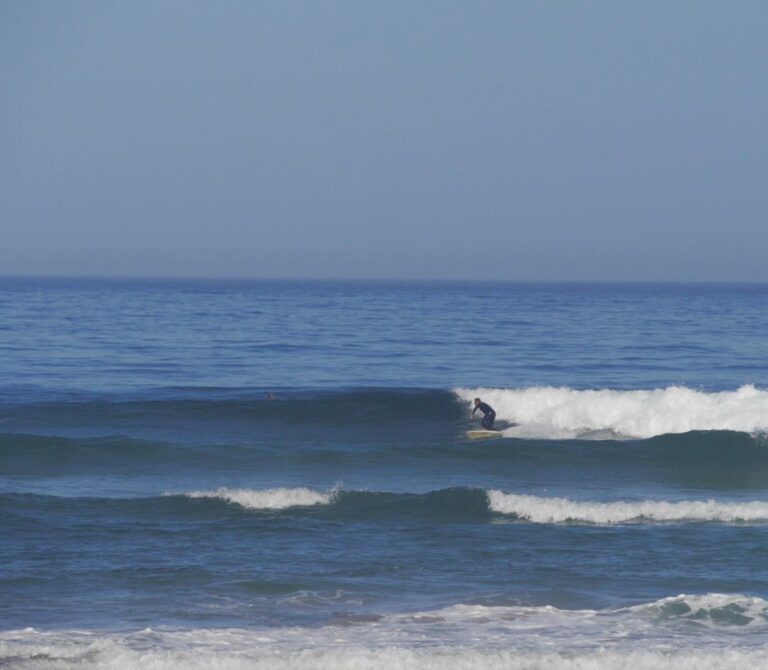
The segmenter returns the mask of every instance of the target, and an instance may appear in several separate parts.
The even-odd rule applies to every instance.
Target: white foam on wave
[[[768,422],[768,391],[746,384],[737,390],[710,393],[679,386],[650,390],[577,390],[565,387],[532,387],[516,389],[462,388],[454,390],[458,397],[469,405],[475,397],[480,397],[494,408],[499,419],[521,424],[503,432],[510,436],[561,439],[594,435],[649,438],[657,435],[703,430],[730,430],[751,433],[762,431]]]
[[[331,503],[336,494],[335,490],[324,492],[317,491],[304,487],[278,488],[257,490],[251,489],[237,489],[221,488],[210,491],[195,491],[185,494],[189,498],[217,498],[249,509],[260,510],[280,510],[300,506],[326,505]]]
[[[600,524],[610,524],[643,520],[666,522],[682,521],[751,522],[768,521],[768,501],[733,502],[703,501],[679,501],[673,502],[647,500],[643,501],[593,502],[576,501],[566,498],[505,493],[498,490],[487,490],[489,509],[497,513],[512,515],[537,523],[556,523],[572,521]]]
[[[636,605],[614,609],[599,610],[585,609],[568,610],[550,606],[493,606],[458,604],[439,610],[412,615],[410,620],[428,619],[463,626],[477,622],[484,624],[502,624],[510,631],[547,631],[551,635],[560,636],[563,632],[571,636],[605,633],[616,626],[628,632],[634,629],[638,638],[653,630],[648,624],[666,626],[675,622],[694,622],[714,633],[735,629],[766,632],[768,628],[768,602],[760,597],[736,594],[709,593],[705,594],[682,594]],[[662,633],[657,629],[652,635]]]
[[[679,595],[650,603],[610,610],[563,610],[550,606],[490,606],[461,604],[426,612],[390,614],[347,625],[243,629],[146,630],[125,634],[90,631],[39,631],[32,629],[0,632],[0,663],[4,668],[132,670],[140,668],[163,670],[217,668],[221,670],[335,670],[342,668],[373,670],[394,668],[414,669],[601,670],[625,668],[644,670],[721,670],[768,667],[766,600],[738,594]]]

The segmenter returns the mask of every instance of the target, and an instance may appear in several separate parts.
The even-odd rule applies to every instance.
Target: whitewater
[[[506,436],[564,439],[569,437],[646,438],[667,434],[712,430],[758,433],[768,429],[768,391],[751,385],[745,385],[733,391],[708,392],[680,386],[648,390],[582,390],[563,387],[534,387],[515,389],[479,388],[456,390],[457,396],[468,405],[479,396],[496,410],[498,419],[520,425],[504,430]]]
[[[221,488],[214,491],[196,491],[185,494],[192,498],[208,498],[221,499],[250,509],[279,510],[299,506],[308,506],[330,503],[335,492],[317,492],[305,487],[297,488],[284,488],[261,490],[232,490],[225,488]]]
[[[164,669],[217,667],[226,670],[308,668],[428,668],[469,669],[492,668],[572,670],[622,668],[660,669],[685,668],[712,670],[739,667],[758,667],[768,661],[768,652],[754,641],[763,640],[768,628],[768,602],[758,598],[714,593],[699,595],[682,594],[624,608],[600,610],[565,610],[554,607],[455,605],[436,610],[376,615],[357,620],[343,618],[319,628],[290,627],[251,629],[140,630],[130,633],[95,634],[83,631],[46,632],[33,629],[0,632],[0,657],[9,658],[11,668],[120,668],[126,670],[151,667]]]

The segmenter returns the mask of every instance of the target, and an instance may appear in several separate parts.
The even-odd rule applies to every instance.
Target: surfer
[[[477,410],[480,410],[484,416],[481,423],[482,427],[486,430],[494,430],[493,426],[496,416],[496,414],[492,407],[486,403],[482,402],[480,398],[474,398],[474,407],[472,414],[473,418]]]

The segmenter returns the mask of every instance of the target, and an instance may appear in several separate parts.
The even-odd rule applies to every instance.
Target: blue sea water
[[[721,668],[768,667],[768,285],[410,283],[1,279],[0,298],[0,667],[21,668]],[[471,400],[478,395],[496,408],[501,439],[471,442]]]

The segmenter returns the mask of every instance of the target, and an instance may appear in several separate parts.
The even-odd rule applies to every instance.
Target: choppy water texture
[[[0,665],[5,668],[511,668],[768,668],[768,340],[768,286],[400,284],[162,281],[72,281],[0,280]],[[495,407],[504,438],[483,443],[466,440],[471,400],[478,394]]]

